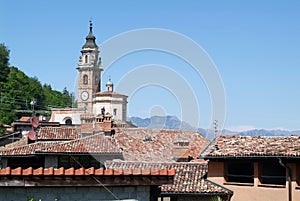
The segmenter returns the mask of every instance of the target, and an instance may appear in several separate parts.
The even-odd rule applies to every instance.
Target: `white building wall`
[[[80,125],[81,124],[80,115],[81,113],[82,115],[85,111],[81,109],[75,108],[65,108],[59,109],[53,108],[52,110],[51,119],[50,117],[50,122],[58,122],[61,124],[65,124],[65,123],[67,119],[71,119],[72,123],[72,124],[76,125]]]
[[[116,96],[118,97],[104,96],[103,95],[95,98],[93,106],[93,113],[96,115],[101,114],[101,110],[104,106],[105,110],[105,113],[109,112],[113,117],[114,120],[119,120],[126,121],[127,111],[127,97],[125,96]],[[114,110],[116,109],[116,115],[114,111]]]
[[[94,109],[93,113],[96,115],[101,114],[101,110],[104,106],[105,110],[105,113],[109,112],[113,117],[114,120],[126,120],[126,114],[124,114],[123,108],[123,104],[121,103],[116,103],[102,102],[104,103],[100,103],[94,104]],[[114,109],[116,109],[116,116],[114,113]]]
[[[54,117],[54,122],[59,122],[61,124],[65,124],[65,122],[67,119],[71,119],[72,120],[72,124],[80,124],[81,122],[80,117],[80,113],[75,113],[71,114],[55,114]]]

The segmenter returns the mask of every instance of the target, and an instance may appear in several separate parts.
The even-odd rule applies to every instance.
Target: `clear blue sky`
[[[93,19],[95,35],[99,44],[120,33],[141,28],[165,28],[185,35],[200,45],[210,56],[216,65],[222,78],[226,92],[227,108],[225,127],[248,126],[259,128],[273,128],[300,129],[300,78],[300,1],[259,0],[239,1],[162,1],[158,0],[146,1],[101,1],[97,0],[81,1],[63,1],[53,0],[49,1],[31,0],[24,1],[14,0],[1,0],[0,15],[1,28],[0,35],[0,42],[6,44],[11,51],[10,64],[18,67],[28,75],[38,77],[41,82],[50,84],[54,89],[61,90],[66,86],[72,92],[75,87],[77,73],[76,68],[81,48],[88,33],[89,19]],[[162,88],[153,86],[145,88],[131,97],[129,107],[131,116],[148,116],[151,109],[157,105],[162,108],[165,114],[173,114],[180,116],[180,104],[175,100],[173,95]],[[142,54],[133,54],[117,62],[116,66],[104,75],[103,79],[107,80],[108,74],[112,75],[113,80],[116,84],[120,78],[134,66],[152,63],[156,63],[173,67],[184,65],[181,60],[162,53],[150,51]],[[211,115],[209,94],[203,82],[192,73],[187,70],[181,72],[183,77],[190,82],[196,93],[201,113],[201,121],[200,126],[205,128],[209,127]]]

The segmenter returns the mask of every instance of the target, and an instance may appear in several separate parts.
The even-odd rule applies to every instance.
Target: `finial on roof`
[[[109,76],[109,79],[107,83],[106,84],[106,90],[109,91],[113,91],[113,84],[111,80],[111,76]]]
[[[89,30],[90,28],[89,33],[86,38],[86,42],[83,47],[84,48],[94,48],[99,47],[96,44],[95,39],[96,39],[92,32],[93,26],[92,20],[89,20],[90,25]]]
[[[93,26],[92,19],[89,20],[90,26],[90,31],[92,31]]]

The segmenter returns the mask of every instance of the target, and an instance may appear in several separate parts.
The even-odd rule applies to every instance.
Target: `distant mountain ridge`
[[[167,115],[169,116],[153,116],[149,118],[132,117],[128,119],[137,126],[139,127],[154,128],[164,129],[183,130],[196,130],[204,136],[206,136],[211,139],[214,134],[213,133],[211,129],[196,128],[187,123],[188,122],[181,121],[175,116],[171,116]],[[221,133],[222,134],[246,136],[281,136],[300,135],[300,130],[291,131],[287,130],[274,129],[272,130],[260,129],[256,129],[245,131],[240,132],[223,129]]]
[[[137,126],[139,127],[156,128],[165,129],[184,130],[194,130],[196,129],[184,121],[180,121],[176,116],[153,116],[150,118],[143,118],[145,119],[138,117],[131,117],[130,120],[133,123]]]

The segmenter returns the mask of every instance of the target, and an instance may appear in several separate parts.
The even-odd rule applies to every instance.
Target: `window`
[[[66,125],[72,125],[72,120],[71,119],[67,119],[65,122]]]
[[[7,166],[11,167],[12,168],[22,167],[23,168],[30,168],[28,167],[36,168],[43,167],[44,165],[44,157],[32,156],[34,157],[9,157],[7,161]]]
[[[230,160],[226,162],[226,174],[225,178],[227,182],[245,183],[252,184],[254,183],[254,166],[253,162],[249,161]]]
[[[115,115],[116,117],[117,113],[117,109],[113,109],[113,115]]]
[[[281,185],[285,185],[286,183],[286,169],[280,165],[278,160],[265,160],[260,163],[260,183],[263,184]]]
[[[189,144],[189,140],[185,139],[187,140],[182,140],[178,139],[180,140],[176,139],[173,143],[174,145],[181,146],[188,146]]]
[[[83,84],[86,84],[84,85],[88,84],[88,77],[89,76],[85,75],[83,77]]]
[[[300,162],[297,162],[296,165],[296,179],[298,187],[300,186]]]
[[[68,168],[72,167],[76,168],[80,168],[81,166],[81,165],[85,168],[93,167],[98,168],[100,168],[100,162],[95,159],[91,156],[89,155],[85,155],[87,156],[59,156],[58,162],[58,166],[61,167]]]
[[[85,63],[88,63],[88,55],[85,55]]]

